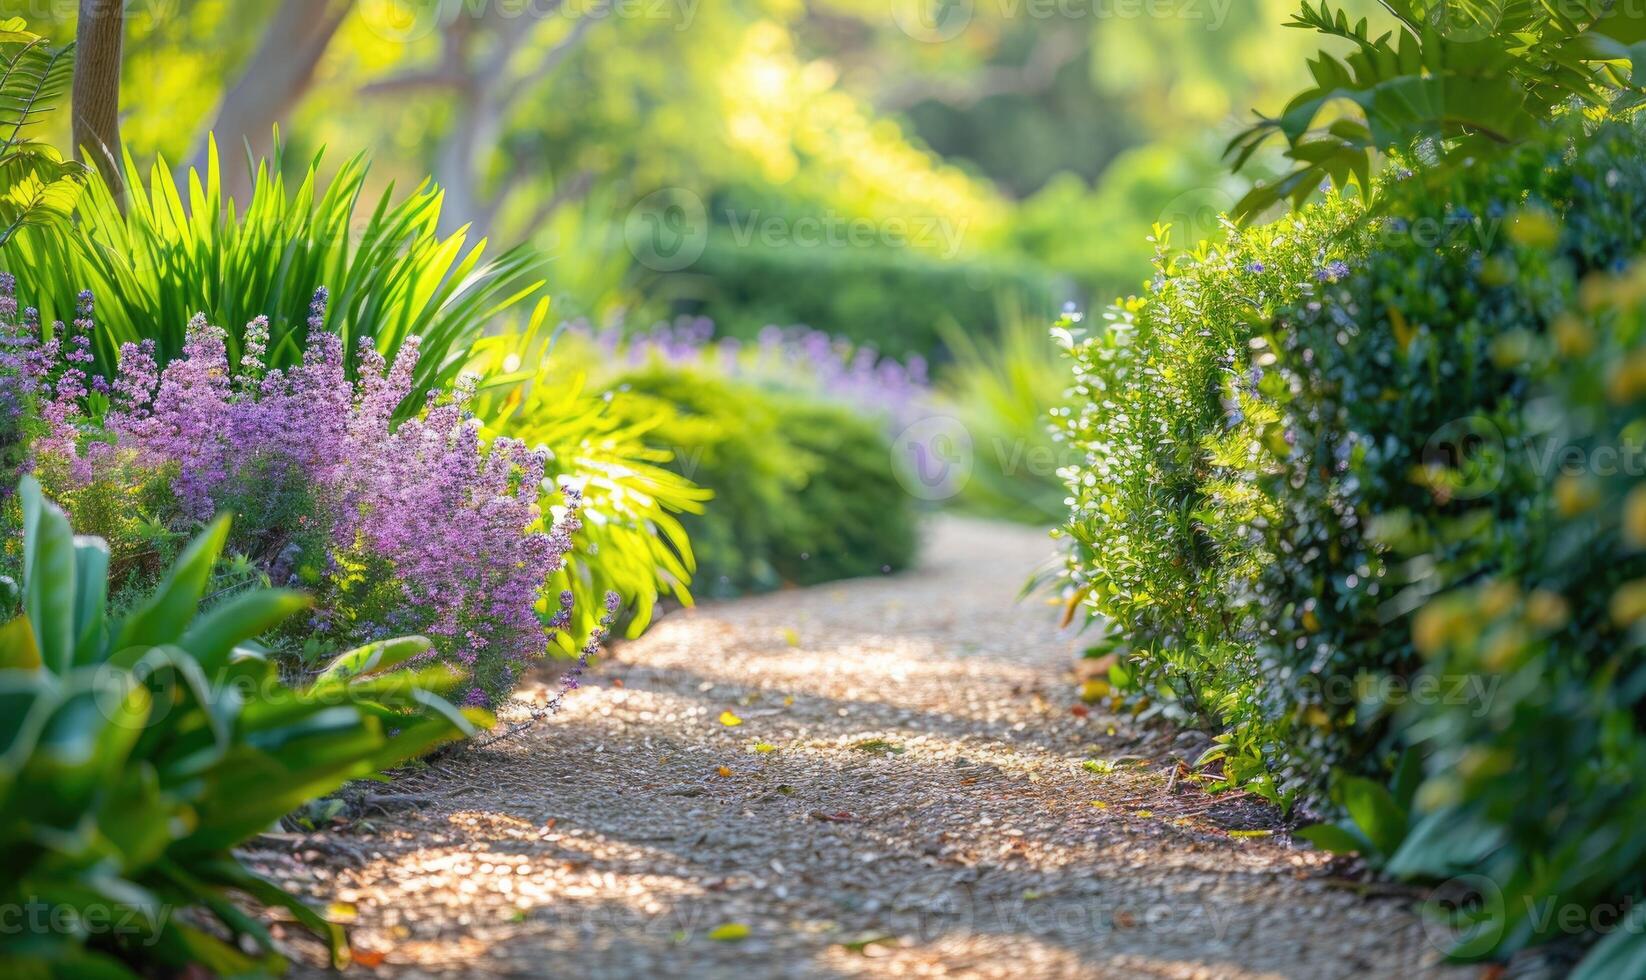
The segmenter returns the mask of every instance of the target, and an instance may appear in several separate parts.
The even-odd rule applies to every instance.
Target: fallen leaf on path
[[[733,771],[728,767],[723,765],[717,768],[718,775],[722,777],[730,777],[733,775]]]
[[[743,724],[743,719],[729,710],[725,710],[720,715],[718,719],[723,726],[730,727],[735,727]]]
[[[753,931],[748,925],[741,923],[727,923],[713,928],[706,934],[709,939],[722,942],[740,941],[749,937]]]
[[[882,933],[869,933],[855,940],[842,943],[842,947],[852,952],[862,953],[869,947],[876,944],[894,942],[896,937],[890,934]]]
[[[761,755],[769,754],[775,751],[777,747],[773,744],[762,742],[758,742],[753,747],[753,751]]]
[[[352,962],[357,965],[369,968],[375,968],[381,966],[387,957],[385,951],[354,949],[351,953]]]

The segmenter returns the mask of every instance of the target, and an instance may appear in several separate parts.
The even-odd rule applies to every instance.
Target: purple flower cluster
[[[0,500],[14,492],[16,482],[28,466],[32,441],[40,434],[36,408],[38,397],[45,385],[49,365],[42,356],[37,341],[38,313],[30,308],[19,320],[14,277],[0,272],[0,471]]]
[[[713,322],[703,317],[681,317],[670,323],[660,323],[647,331],[626,336],[621,326],[595,330],[585,320],[566,324],[567,333],[593,342],[610,361],[639,366],[654,363],[683,367],[708,366],[736,379],[795,387],[864,412],[882,415],[899,426],[919,416],[928,393],[928,364],[917,354],[904,361],[882,356],[872,347],[851,342],[808,327],[765,326],[754,345],[729,337],[716,339]]]
[[[170,475],[183,520],[203,520],[229,505],[297,485],[310,503],[295,520],[315,523],[326,548],[319,580],[316,628],[343,632],[342,641],[358,642],[415,630],[431,637],[435,656],[463,674],[471,703],[497,704],[570,619],[565,603],[553,618],[540,618],[537,609],[545,581],[561,568],[580,524],[578,492],[563,489],[564,504],[545,516],[539,507],[547,456],[509,438],[485,443],[469,408],[476,380],[464,377],[451,393],[429,392],[423,412],[402,424],[392,424],[396,409],[411,395],[419,343],[409,338],[391,364],[367,341],[360,346],[358,382],[347,379],[342,341],[324,328],[326,296],[322,288],[311,307],[307,345],[300,364],[286,371],[266,368],[267,320],[249,323],[237,372],[230,368],[224,331],[198,316],[189,324],[181,357],[158,370],[152,343],[124,346],[97,439],[76,438],[93,425],[79,413],[87,388],[91,303],[86,296],[48,412],[52,435],[36,451],[67,457],[67,471],[80,480],[94,479],[101,459],[115,456]]]

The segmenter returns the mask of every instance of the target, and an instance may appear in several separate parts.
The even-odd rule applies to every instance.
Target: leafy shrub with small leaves
[[[1646,250],[1646,158],[1639,129],[1616,123],[1587,129],[1572,123],[1519,145],[1485,168],[1421,167],[1391,171],[1371,212],[1335,214],[1333,197],[1268,228],[1265,248],[1221,267],[1257,277],[1285,269],[1290,291],[1256,314],[1200,303],[1160,341],[1137,331],[1141,344],[1074,337],[1099,436],[1073,484],[1091,486],[1088,507],[1075,513],[1075,588],[1133,644],[1123,678],[1226,729],[1218,749],[1230,777],[1282,802],[1303,797],[1344,821],[1313,832],[1323,845],[1356,850],[1391,873],[1425,880],[1477,875],[1491,899],[1460,933],[1454,956],[1483,959],[1562,937],[1565,926],[1538,910],[1637,901],[1646,878],[1646,843],[1633,819],[1646,777],[1646,679],[1633,663],[1644,553],[1626,530],[1640,467],[1625,462],[1646,431],[1639,419],[1638,277],[1601,285]],[[1129,562],[1114,526],[1149,528],[1172,547]],[[1218,270],[1199,263],[1155,288],[1193,297]],[[1613,964],[1641,955],[1637,941],[1614,937],[1596,955]],[[1288,250],[1329,229],[1306,254],[1316,267]],[[1233,250],[1250,233],[1232,230],[1218,249]],[[1239,286],[1225,278],[1215,296],[1239,297]],[[1151,316],[1152,296],[1122,324]]]
[[[1100,326],[1070,317],[1053,332],[1074,362],[1074,411],[1065,421],[1063,434],[1080,457],[1064,473],[1073,507],[1062,533],[1070,548],[1067,582],[1070,602],[1107,621],[1128,650],[1125,671],[1115,679],[1153,692],[1163,711],[1175,705],[1204,720],[1222,721],[1252,694],[1247,679],[1250,667],[1228,595],[1256,573],[1262,559],[1246,529],[1267,515],[1260,495],[1218,474],[1216,465],[1254,452],[1250,445],[1226,442],[1235,419],[1243,417],[1251,344],[1277,310],[1317,294],[1322,275],[1335,276],[1359,209],[1352,201],[1336,198],[1271,225],[1247,230],[1228,225],[1223,239],[1186,254],[1170,252],[1166,229],[1158,229],[1157,271],[1150,292],[1109,310]]]
[[[201,600],[228,533],[228,521],[216,520],[186,548],[156,589],[121,617],[110,614],[107,585],[108,551],[101,539],[74,536],[67,519],[27,477],[20,495],[25,531],[22,587],[0,635],[0,900],[25,914],[0,934],[0,969],[13,976],[136,976],[201,967],[224,976],[278,973],[286,967],[268,931],[240,902],[282,908],[329,944],[335,966],[346,965],[349,953],[341,928],[241,863],[232,850],[285,815],[351,779],[368,777],[490,722],[478,711],[459,712],[433,692],[454,683],[444,671],[413,673],[396,669],[429,647],[421,637],[386,641],[345,654],[303,690],[285,686],[254,640],[308,605],[298,593],[259,589],[203,610]]]

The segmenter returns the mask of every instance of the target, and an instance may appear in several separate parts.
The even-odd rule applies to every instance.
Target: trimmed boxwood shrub
[[[692,588],[699,596],[722,597],[899,570],[911,563],[916,546],[914,505],[893,474],[889,441],[878,424],[847,409],[788,393],[720,379],[705,372],[657,366],[624,375],[610,386],[613,412],[645,425],[646,444],[673,457],[669,467],[715,495],[701,513],[681,516],[698,565]]]

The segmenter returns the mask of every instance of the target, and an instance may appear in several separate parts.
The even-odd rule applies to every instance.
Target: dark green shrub
[[[1135,315],[1117,314],[1118,329],[1073,344],[1092,405],[1077,431],[1091,457],[1075,474],[1075,585],[1134,648],[1116,676],[1220,726],[1226,775],[1283,802],[1300,795],[1348,822],[1318,835],[1321,843],[1355,849],[1393,873],[1421,878],[1475,875],[1481,910],[1456,937],[1455,955],[1481,958],[1558,937],[1572,927],[1549,908],[1585,910],[1638,897],[1646,877],[1646,840],[1636,824],[1646,776],[1646,678],[1638,666],[1638,581],[1646,577],[1646,508],[1629,510],[1643,467],[1603,474],[1592,463],[1646,440],[1637,402],[1646,391],[1646,358],[1636,359],[1639,327],[1603,311],[1584,312],[1584,297],[1638,301],[1639,279],[1609,288],[1585,284],[1624,267],[1646,244],[1646,160],[1638,130],[1613,123],[1587,133],[1571,125],[1504,153],[1488,168],[1396,171],[1380,191],[1378,208],[1358,221],[1333,198],[1267,230],[1261,250],[1239,253],[1253,233],[1234,231],[1210,255],[1167,273]],[[1262,290],[1274,303],[1251,303],[1245,290]]]
[[[1224,468],[1223,478],[1252,485],[1279,510],[1261,534],[1265,564],[1242,601],[1262,680],[1259,713],[1276,723],[1307,718],[1275,759],[1284,783],[1304,789],[1334,765],[1374,774],[1388,766],[1395,699],[1359,695],[1372,677],[1407,677],[1418,665],[1409,616],[1432,595],[1486,576],[1533,567],[1532,542],[1550,515],[1538,475],[1523,466],[1504,466],[1500,479],[1488,471],[1530,449],[1529,378],[1544,366],[1519,351],[1572,306],[1580,280],[1591,271],[1610,269],[1639,250],[1646,211],[1646,165],[1633,130],[1612,126],[1591,137],[1558,134],[1521,148],[1489,168],[1413,175],[1386,187],[1386,209],[1366,231],[1366,250],[1346,280],[1325,287],[1318,301],[1280,311],[1258,354],[1267,363],[1252,402],[1276,414],[1286,438],[1252,465]]]
[[[845,409],[813,403],[799,397],[714,378],[706,373],[656,367],[626,375],[613,386],[613,410],[622,417],[647,421],[646,443],[673,456],[670,468],[715,495],[700,513],[680,517],[697,560],[696,592],[717,597],[903,568],[910,561],[914,544],[912,502],[893,476],[889,443],[877,426]]]
[[[266,928],[236,901],[280,907],[329,943],[335,965],[345,965],[349,954],[340,928],[240,863],[232,850],[309,800],[473,731],[481,712],[462,714],[428,690],[442,677],[390,671],[429,648],[421,637],[388,641],[345,654],[302,691],[284,685],[253,639],[309,605],[298,593],[251,590],[202,613],[200,599],[228,533],[227,520],[216,521],[186,549],[158,588],[122,617],[110,615],[106,577],[110,556],[102,540],[74,536],[68,521],[29,477],[20,493],[25,531],[22,588],[0,634],[0,900],[24,916],[0,933],[0,969],[13,976],[132,976],[202,967],[218,975],[269,974],[285,967]]]
[[[772,564],[785,582],[801,585],[900,571],[911,563],[917,546],[912,502],[893,472],[889,442],[876,424],[840,407],[780,395],[773,400],[783,439],[816,462],[803,483],[788,501],[772,555]]]

